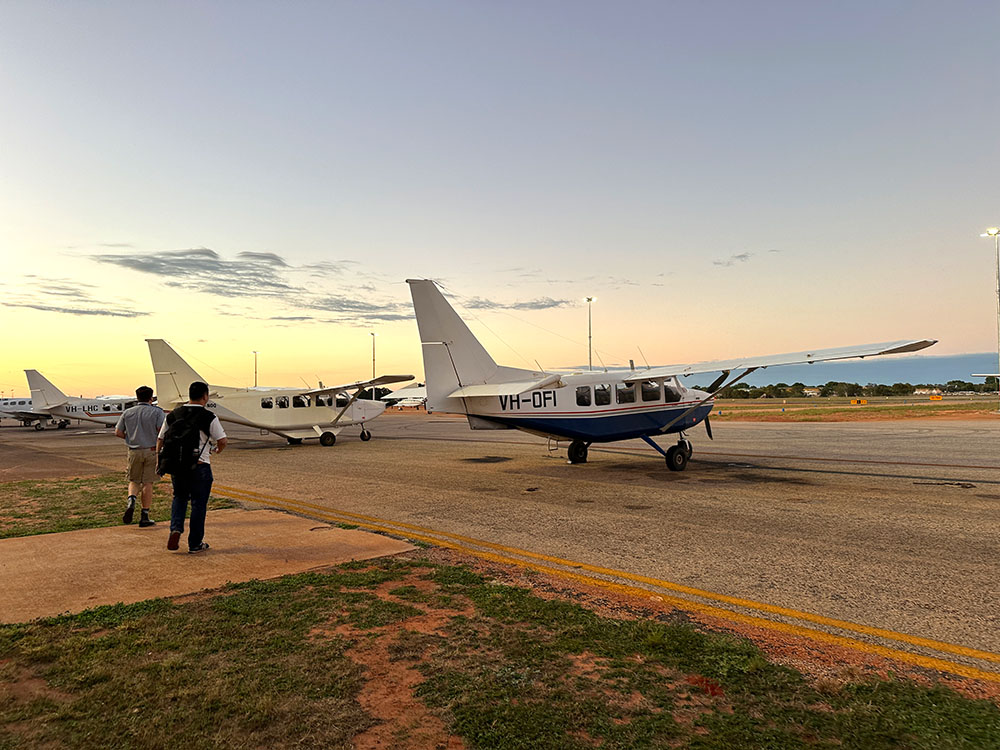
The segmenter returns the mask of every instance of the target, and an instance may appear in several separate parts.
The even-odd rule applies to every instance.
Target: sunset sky
[[[258,349],[261,385],[331,384],[370,376],[372,332],[377,332],[378,372],[422,374],[420,351],[405,278],[439,279],[498,361],[515,366],[571,367],[587,362],[587,295],[594,295],[594,346],[605,363],[674,363],[915,337],[939,338],[934,354],[991,351],[997,345],[994,246],[978,234],[1000,222],[1000,38],[1000,4],[983,2],[380,2],[7,2],[0,5],[0,391],[27,394],[23,368],[35,368],[72,394],[125,393],[153,380],[144,338],[166,338],[215,384],[252,384],[254,351]]]

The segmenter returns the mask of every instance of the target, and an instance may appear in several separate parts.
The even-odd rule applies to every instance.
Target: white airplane
[[[303,439],[318,437],[322,446],[333,446],[337,436],[346,426],[361,425],[360,440],[370,440],[371,434],[364,425],[384,412],[385,404],[379,401],[359,399],[360,392],[366,388],[414,379],[412,375],[386,375],[372,379],[317,389],[283,388],[244,388],[210,385],[210,408],[224,421],[266,430],[286,438],[289,444],[300,444]],[[160,406],[168,408],[188,401],[188,386],[195,381],[207,382],[163,339],[147,339],[155,377],[155,384]]]
[[[36,430],[44,429],[43,421],[49,419],[49,414],[34,412],[31,398],[6,398],[0,399],[0,419],[16,419],[24,426],[30,426],[34,421]]]
[[[709,417],[716,394],[755,371],[766,367],[915,352],[935,344],[936,340],[911,340],[726,361],[659,367],[615,373],[601,372],[553,373],[498,366],[431,280],[408,280],[421,339],[427,389],[427,411],[466,414],[471,429],[517,429],[548,438],[571,441],[568,450],[569,463],[586,463],[590,444],[640,438],[665,457],[669,470],[684,470],[693,450],[685,432],[703,421],[711,439]],[[721,372],[706,391],[686,388],[680,381],[681,376]],[[664,451],[652,438],[663,434],[678,434],[678,443]]]
[[[136,403],[135,396],[100,396],[88,399],[69,397],[36,370],[24,370],[31,392],[34,413],[45,414],[45,419],[52,419],[60,430],[67,427],[73,419],[87,421],[112,426],[116,424],[123,411]],[[45,427],[41,421],[34,426],[37,431]]]
[[[397,390],[380,398],[389,405],[399,407],[419,407],[424,405],[427,399],[426,390],[426,385],[422,383],[418,383]]]

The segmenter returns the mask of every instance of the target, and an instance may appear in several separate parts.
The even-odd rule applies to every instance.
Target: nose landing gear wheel
[[[690,454],[688,448],[682,443],[678,443],[667,450],[666,455],[666,463],[668,468],[672,471],[683,471],[686,467]]]
[[[370,432],[366,430],[363,430],[360,435],[360,439],[363,441],[368,441],[370,440],[372,436]]]
[[[319,441],[321,445],[326,447],[333,446],[336,441],[336,435],[333,433],[328,431],[321,434]]]
[[[568,459],[570,464],[586,463],[588,459],[588,445],[581,441],[572,441],[568,449]]]
[[[67,420],[61,420],[57,425],[57,429],[64,429],[69,426],[70,422]]]

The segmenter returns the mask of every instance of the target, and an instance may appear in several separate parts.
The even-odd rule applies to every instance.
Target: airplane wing
[[[760,369],[772,366],[802,364],[916,352],[936,344],[938,340],[906,340],[848,347],[789,353],[724,361],[716,361],[666,366],[637,371],[625,378],[626,382],[635,382],[673,376]]]
[[[300,395],[315,395],[332,394],[357,389],[413,380],[414,375],[384,375],[368,380],[358,381],[351,383],[332,386],[326,386],[316,389],[302,391]]]
[[[380,400],[385,401],[409,399],[427,399],[426,386],[408,386],[392,392],[380,398]]]

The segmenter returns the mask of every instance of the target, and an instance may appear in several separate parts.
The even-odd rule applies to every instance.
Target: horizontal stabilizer
[[[626,382],[635,382],[666,377],[760,368],[788,365],[803,364],[917,352],[931,346],[938,340],[906,340],[848,347],[780,354],[742,359],[704,362],[691,364],[662,366],[644,370],[639,370],[625,378]]]
[[[502,383],[470,385],[458,389],[448,394],[449,398],[489,397],[493,396],[514,395],[555,385],[561,380],[560,374],[553,374],[535,381],[506,382]]]
[[[301,395],[316,395],[333,394],[345,391],[384,385],[391,383],[404,382],[415,379],[413,375],[384,375],[375,378],[351,383],[325,387],[303,391]]]

